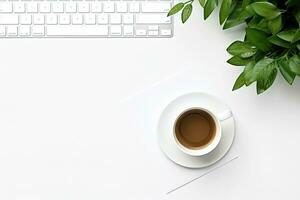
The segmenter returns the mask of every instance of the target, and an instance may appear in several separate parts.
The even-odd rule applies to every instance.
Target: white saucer
[[[174,100],[169,104],[167,106],[162,113],[159,119],[157,133],[158,131],[158,141],[161,148],[168,158],[174,162],[182,166],[190,168],[201,168],[206,167],[215,163],[225,156],[229,150],[233,142],[235,133],[235,127],[234,118],[232,117],[221,122],[222,132],[222,136],[219,144],[213,151],[206,155],[197,157],[186,154],[181,151],[177,146],[172,138],[173,136],[173,124],[176,118],[182,111],[192,107],[200,107],[205,108],[215,113],[221,113],[225,111],[230,109],[227,105],[215,97],[205,93],[191,93],[179,97]]]

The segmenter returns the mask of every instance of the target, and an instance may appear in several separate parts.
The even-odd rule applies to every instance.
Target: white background
[[[144,180],[148,188],[134,192],[135,186],[140,184],[134,180],[143,181],[141,174],[152,174],[142,162],[147,158],[133,156],[139,148],[152,148],[146,143],[140,143],[140,138],[132,136],[143,133],[135,133],[121,125],[123,121],[120,109],[122,102],[129,102],[149,90],[157,90],[159,95],[149,97],[144,101],[162,102],[161,107],[174,97],[190,92],[203,91],[216,95],[230,105],[236,118],[237,127],[235,143],[239,144],[239,159],[164,198],[169,199],[267,199],[299,199],[300,136],[299,131],[300,101],[300,83],[298,79],[291,88],[280,77],[269,91],[262,95],[256,96],[254,86],[231,93],[232,86],[241,69],[224,63],[229,58],[225,50],[232,41],[243,38],[241,28],[223,32],[218,25],[216,14],[204,23],[199,6],[195,4],[192,18],[183,27],[177,15],[175,22],[175,34],[173,39],[8,39],[1,40],[0,91],[0,199],[6,200],[45,199],[67,200],[82,199],[150,199],[157,192],[150,189],[156,183],[148,183]],[[151,167],[158,171],[162,163],[155,163]],[[166,183],[170,180],[159,179],[158,183]],[[158,104],[154,103],[153,110],[158,110]],[[154,152],[158,146],[153,146]],[[165,87],[158,86],[165,83]]]

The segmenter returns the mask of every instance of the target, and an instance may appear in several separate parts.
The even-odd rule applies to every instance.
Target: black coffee
[[[175,124],[175,132],[177,139],[181,144],[187,148],[192,149],[199,149],[203,148],[211,143],[215,136],[216,130],[216,125],[214,120],[210,114],[204,111],[198,109],[194,109],[186,112],[181,115],[177,120]]]

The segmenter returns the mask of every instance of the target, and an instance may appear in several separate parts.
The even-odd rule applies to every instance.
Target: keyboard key
[[[81,14],[76,14],[72,16],[72,24],[77,25],[79,25],[83,24],[83,15]]]
[[[108,26],[103,25],[93,26],[83,26],[85,25],[79,26],[69,26],[63,25],[65,26],[48,26],[47,31],[47,35],[52,36],[107,36],[108,34]]]
[[[98,24],[108,24],[108,14],[98,14],[97,16],[97,20]]]
[[[104,2],[103,5],[103,11],[106,13],[113,13],[114,11],[114,2]]]
[[[123,23],[126,24],[133,24],[134,21],[133,14],[124,14],[123,17]]]
[[[151,36],[158,36],[158,31],[148,31],[148,35]]]
[[[138,13],[140,9],[139,7],[139,3],[137,2],[132,2],[131,4],[130,2],[129,11],[129,12],[134,13]]]
[[[163,36],[171,36],[172,32],[171,29],[161,29],[160,34]]]
[[[62,2],[53,2],[52,5],[52,9],[54,13],[63,13],[64,11],[64,7]]]
[[[24,13],[25,11],[25,4],[22,2],[17,2],[13,4],[15,14],[16,13]]]
[[[110,17],[110,23],[113,24],[120,24],[121,22],[121,15],[119,14],[111,14]]]
[[[57,15],[53,14],[50,14],[46,16],[46,23],[51,25],[55,25],[59,22],[58,21],[57,17],[58,19]]]
[[[37,14],[33,16],[33,24],[41,25],[45,23],[45,19],[44,16],[45,15]]]
[[[63,14],[59,15],[59,23],[63,25],[67,25],[71,23],[70,16],[69,14]]]
[[[40,12],[43,13],[50,13],[50,3],[48,2],[41,2],[39,5]]]
[[[45,34],[45,30],[44,26],[32,26],[32,35],[35,36],[44,36]]]
[[[19,35],[22,36],[30,36],[30,26],[20,26],[19,29]]]
[[[10,3],[1,2],[0,5],[0,13],[11,13],[13,10],[12,4]]]
[[[32,24],[32,19],[31,15],[23,14],[21,15],[20,16],[20,23],[25,25],[29,25]]]
[[[78,4],[78,9],[79,13],[88,13],[90,9],[89,4],[90,3],[82,2]]]
[[[4,14],[0,14],[0,26],[1,24],[4,25],[17,25],[19,21],[18,18],[18,16],[16,15]]]
[[[7,35],[10,36],[17,36],[18,34],[18,30],[17,26],[8,26],[7,29]]]
[[[145,29],[136,29],[135,32],[136,35],[139,36],[146,36],[147,32]]]
[[[66,13],[76,13],[77,9],[76,3],[71,2],[67,2],[69,3],[66,3]]]
[[[110,34],[113,36],[121,36],[122,32],[122,30],[121,26],[116,25],[112,25],[110,28]]]
[[[167,17],[167,15],[165,14],[136,14],[136,23],[139,24],[170,24],[171,22],[171,18]]]
[[[95,25],[96,23],[96,18],[95,14],[86,14],[84,18],[85,18],[85,23],[89,25]]]
[[[133,36],[133,26],[127,25],[126,24],[123,28],[124,36]]]
[[[143,2],[141,5],[142,12],[149,13],[158,13],[160,12],[165,13],[169,12],[169,11],[171,8],[171,3],[165,2]]]
[[[30,13],[37,13],[38,11],[38,4],[35,2],[31,2],[27,3],[27,12]]]
[[[91,6],[91,12],[94,13],[101,13],[102,11],[102,6],[101,2],[94,2],[96,3],[92,3]]]
[[[116,8],[117,12],[122,13],[128,12],[127,11],[127,3],[125,2],[117,2],[116,4]]]

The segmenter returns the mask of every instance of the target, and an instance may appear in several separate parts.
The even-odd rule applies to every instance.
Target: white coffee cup
[[[219,113],[215,113],[207,109],[199,107],[192,107],[184,110],[178,115],[173,124],[173,139],[174,139],[177,146],[180,150],[186,154],[193,156],[202,156],[207,154],[211,152],[217,147],[220,142],[222,135],[222,131],[221,122],[231,117],[233,115],[232,114],[230,110],[223,112]],[[189,148],[181,144],[177,137],[175,130],[175,128],[179,118],[184,114],[192,110],[198,110],[206,113],[212,118],[215,125],[215,132],[214,136],[207,145],[204,146],[196,149],[193,148]]]

